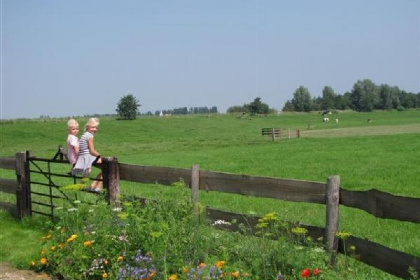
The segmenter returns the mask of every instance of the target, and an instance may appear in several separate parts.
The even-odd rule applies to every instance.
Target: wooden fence
[[[261,132],[262,136],[267,135],[271,136],[272,141],[276,140],[276,139],[280,140],[283,139],[298,138],[300,137],[300,133],[299,129],[286,129],[266,128],[262,128]]]
[[[345,253],[350,251],[350,246],[355,246],[356,251],[349,255],[367,264],[404,279],[408,279],[412,276],[407,271],[411,268],[420,273],[420,258],[384,246],[358,237],[352,236],[344,241],[337,239],[339,205],[361,209],[377,217],[420,223],[420,198],[413,198],[398,196],[376,190],[362,191],[353,191],[341,189],[338,175],[329,177],[325,183],[231,174],[222,172],[200,171],[198,165],[193,165],[191,169],[145,166],[119,163],[115,157],[103,158],[104,185],[108,190],[109,204],[119,205],[120,180],[142,183],[156,183],[167,185],[177,182],[182,178],[191,189],[191,200],[196,203],[199,199],[199,191],[216,191],[279,199],[294,202],[308,202],[326,205],[326,228],[307,225],[300,225],[307,229],[309,235],[315,238],[324,237],[326,247],[331,256],[331,261],[334,262],[336,252]],[[0,179],[0,191],[12,193],[16,191],[17,199],[16,208],[8,204],[0,203],[0,207],[8,209],[15,209],[19,217],[30,215],[30,195],[28,198],[28,177],[24,174],[28,171],[27,163],[20,152],[13,158],[0,158],[0,168],[12,169],[16,170],[17,181]],[[229,221],[236,219],[236,224],[221,226],[231,230],[237,230],[237,225],[243,223],[253,228],[258,221],[259,217],[227,212],[215,209],[207,208],[207,216],[211,221],[222,220]]]

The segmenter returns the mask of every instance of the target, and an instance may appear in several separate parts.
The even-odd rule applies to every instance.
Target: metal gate
[[[74,184],[82,177],[73,176],[70,172],[62,171],[66,168],[70,171],[70,167],[69,162],[66,158],[60,145],[58,151],[52,159],[38,158],[27,153],[29,177],[30,212],[54,218],[54,212],[58,209],[57,202],[63,200],[75,206],[74,201],[78,201],[77,193],[69,194],[59,189],[69,183]],[[54,170],[58,165],[61,165],[58,171]]]

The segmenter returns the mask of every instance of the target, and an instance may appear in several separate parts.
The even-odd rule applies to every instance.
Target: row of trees
[[[285,103],[282,111],[296,111],[305,112],[322,110],[339,109],[339,110],[352,109],[356,111],[367,112],[378,109],[381,110],[395,109],[400,110],[411,108],[420,108],[420,93],[417,94],[404,91],[395,86],[390,86],[386,84],[376,85],[369,79],[357,81],[350,92],[347,92],[342,95],[335,93],[333,89],[329,86],[325,86],[322,92],[322,97],[312,97],[307,88],[301,86],[294,92],[292,100]]]
[[[128,94],[123,96],[118,102],[116,111],[119,117],[122,119],[132,120],[136,118],[139,113],[138,109],[141,105],[137,99],[132,94]],[[197,114],[201,114],[218,113],[218,110],[216,106],[210,108],[206,107],[190,107],[189,109],[186,107],[178,108],[167,110],[155,111],[154,115],[159,116],[164,115],[180,115]],[[149,110],[145,115],[153,115]]]
[[[167,114],[174,115],[182,115],[197,114],[201,114],[218,113],[218,107],[214,106],[210,108],[206,107],[189,107],[191,108],[184,107],[172,109],[167,110],[155,111],[155,115],[157,116],[162,115],[169,115]]]
[[[358,80],[353,86],[352,90],[341,95],[337,93],[329,86],[324,86],[321,97],[312,97],[308,89],[301,86],[294,92],[292,100],[286,102],[282,110],[285,111],[296,111],[303,112],[338,109],[339,110],[352,109],[356,111],[367,112],[374,110],[384,110],[395,109],[400,110],[412,108],[420,108],[420,92],[416,94],[402,90],[395,86],[390,86],[386,84],[378,85],[374,84],[370,79]],[[131,93],[122,97],[119,102],[116,110],[119,116],[124,119],[135,119],[139,113],[137,109],[141,106],[136,98]],[[252,115],[274,113],[276,109],[270,109],[268,105],[262,102],[260,97],[256,97],[253,102],[239,106],[233,106],[228,108],[227,113],[248,113]],[[209,107],[184,107],[167,110],[155,111],[154,115],[181,115],[218,113],[217,106]],[[150,111],[145,115],[153,115]]]

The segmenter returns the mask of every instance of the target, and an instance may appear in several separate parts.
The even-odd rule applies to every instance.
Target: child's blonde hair
[[[85,127],[86,131],[88,128],[88,127],[92,127],[100,125],[99,124],[99,119],[97,118],[90,118],[86,124]]]
[[[74,119],[69,119],[67,123],[68,128],[79,126],[79,123]]]

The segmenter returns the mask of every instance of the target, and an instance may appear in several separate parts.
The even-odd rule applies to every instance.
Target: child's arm
[[[94,147],[94,143],[93,138],[92,136],[91,138],[89,138],[88,142],[89,150],[90,154],[96,157],[101,155],[99,153],[99,152],[96,151]]]

